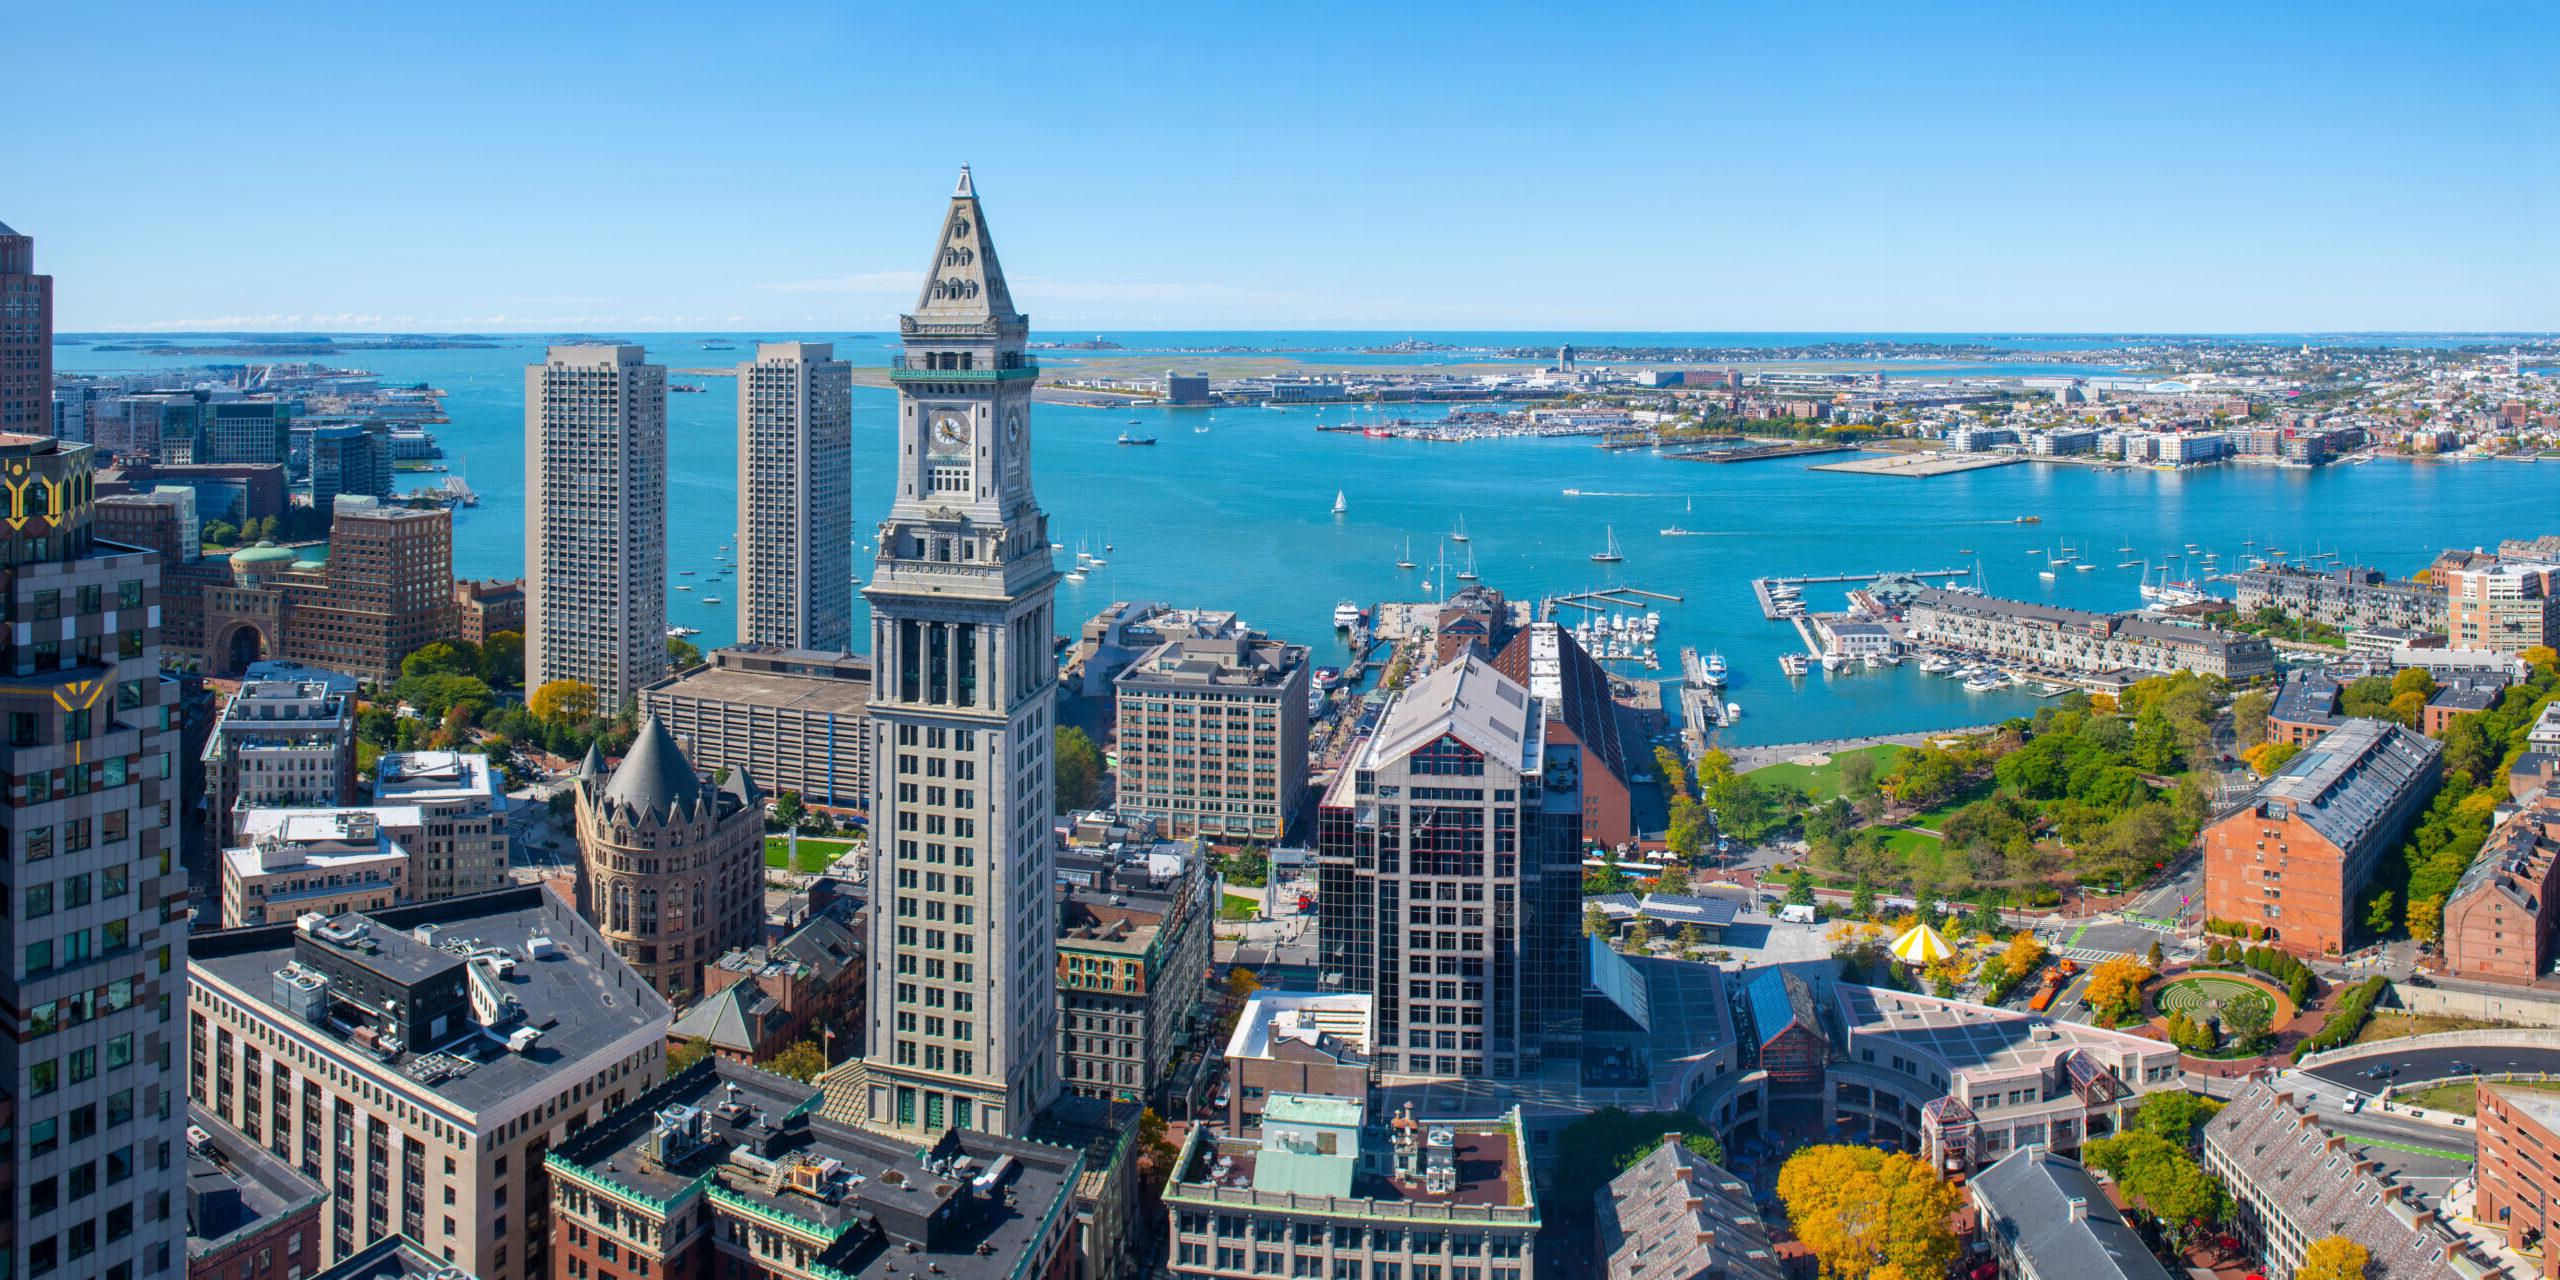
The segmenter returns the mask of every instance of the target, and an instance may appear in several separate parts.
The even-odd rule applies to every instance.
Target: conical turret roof
[[[605,804],[626,806],[646,814],[664,814],[674,810],[691,810],[702,797],[704,785],[688,759],[656,715],[645,717],[634,743],[603,790]]]
[[[1012,302],[968,167],[962,167],[913,318],[922,322],[963,323],[993,320],[1022,321]]]

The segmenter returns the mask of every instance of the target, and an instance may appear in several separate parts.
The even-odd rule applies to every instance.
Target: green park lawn
[[[797,863],[789,869],[813,875],[822,872],[854,844],[852,840],[805,837],[800,838]],[[789,837],[768,835],[765,845],[765,860],[768,868],[783,869],[791,856]]]
[[[1811,766],[1790,762],[1782,762],[1751,771],[1748,776],[1756,781],[1771,783],[1783,783],[1803,791],[1817,804],[1840,797],[1839,763],[1845,757],[1853,755],[1869,756],[1874,758],[1879,776],[1889,770],[1893,760],[1907,748],[1894,744],[1881,744],[1832,753],[1826,764]]]

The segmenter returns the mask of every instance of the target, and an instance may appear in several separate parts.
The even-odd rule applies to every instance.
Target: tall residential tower
[[[739,637],[741,642],[842,653],[851,646],[852,540],[849,364],[834,358],[831,343],[758,343],[755,359],[739,364]]]
[[[52,434],[53,412],[51,397],[53,306],[53,279],[48,275],[35,274],[32,237],[22,235],[0,222],[0,431],[42,435]]]
[[[897,487],[866,598],[871,608],[876,685],[869,708],[873,747],[871,996],[864,1107],[872,1125],[907,1133],[959,1128],[1022,1134],[1057,1091],[1052,735],[1056,674],[1051,648],[1055,570],[1030,478],[1029,414],[1037,369],[1025,355],[1027,319],[1014,308],[966,168],[950,201],[917,310],[901,319],[904,348],[891,373],[899,393]]]
[[[666,383],[664,366],[647,364],[638,345],[581,345],[550,347],[545,363],[528,367],[526,381],[527,493],[527,689],[557,680],[577,680],[594,688],[603,711],[611,712],[664,672],[666,612]]]

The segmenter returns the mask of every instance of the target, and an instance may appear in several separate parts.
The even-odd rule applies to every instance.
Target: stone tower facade
[[[716,785],[696,769],[657,717],[650,716],[619,766],[608,770],[600,752],[592,746],[576,782],[576,824],[593,920],[615,951],[672,1004],[701,992],[703,967],[732,948],[757,943],[761,934],[763,878],[763,799],[743,770]]]
[[[944,218],[916,311],[900,320],[904,348],[891,373],[899,393],[895,503],[880,527],[875,575],[866,590],[877,674],[870,709],[873,761],[870,993],[864,1108],[873,1126],[925,1134],[955,1127],[1021,1135],[1057,1091],[1052,737],[1055,694],[1052,600],[1057,575],[1030,476],[1030,409],[1037,368],[1025,354],[1027,319],[1014,309],[972,180],[964,167]]]

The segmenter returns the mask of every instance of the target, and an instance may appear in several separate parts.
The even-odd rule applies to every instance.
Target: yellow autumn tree
[[[534,690],[528,697],[528,710],[536,717],[548,723],[582,723],[593,718],[598,712],[598,695],[593,686],[577,680],[564,679],[547,682]]]
[[[2365,1246],[2340,1235],[2329,1235],[2312,1242],[2306,1250],[2303,1263],[2295,1270],[2295,1280],[2364,1280],[2370,1259],[2369,1252]]]
[[[2013,936],[2003,954],[2002,963],[2012,979],[2021,979],[2044,962],[2046,954],[2045,946],[2031,931],[2021,930]]]
[[[2119,1021],[2140,1011],[2142,987],[2155,975],[2140,961],[2130,956],[2116,956],[2100,962],[2093,969],[2083,999],[2107,1023]]]
[[[1917,1157],[1856,1146],[1824,1144],[1800,1148],[1781,1168],[1777,1189],[1801,1240],[1815,1255],[1827,1280],[1902,1280],[1907,1276],[1942,1276],[1958,1255],[1958,1242],[1949,1220],[1961,1205],[1961,1195]]]

